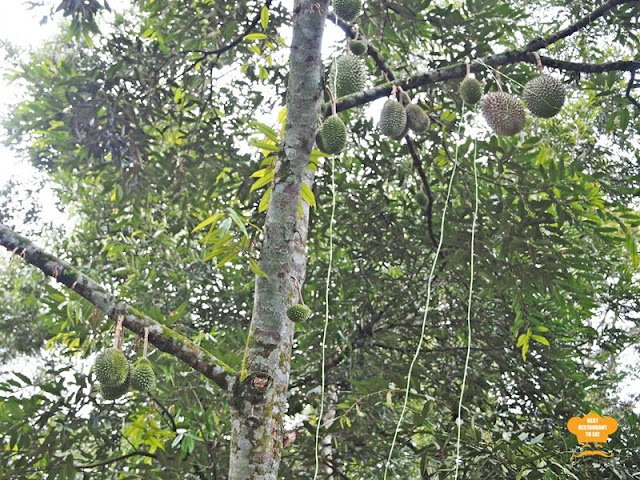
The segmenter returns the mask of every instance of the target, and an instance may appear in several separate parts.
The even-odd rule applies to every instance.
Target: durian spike
[[[122,347],[123,339],[124,335],[123,328],[124,315],[119,315],[117,319],[113,342],[113,347],[121,351]]]
[[[144,334],[143,353],[143,358],[147,358],[148,352],[148,343],[149,329],[148,327],[144,327]]]
[[[466,76],[470,76],[471,70],[471,63],[469,57],[467,57],[465,58],[466,70]]]
[[[536,61],[536,63],[538,70],[539,74],[542,74],[543,70],[543,66],[539,55],[537,52],[533,52],[534,57]]]

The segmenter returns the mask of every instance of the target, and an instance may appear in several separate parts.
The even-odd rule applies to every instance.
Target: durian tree
[[[460,478],[632,478],[639,463],[638,415],[614,393],[621,376],[617,356],[634,344],[638,332],[637,233],[640,218],[634,209],[638,188],[637,24],[640,8],[638,0],[559,2],[553,0],[441,2],[437,1],[375,2],[333,1],[256,2],[136,0],[100,31],[94,17],[107,2],[63,2],[59,6],[72,19],[58,41],[24,58],[9,58],[28,93],[5,122],[10,143],[52,182],[74,225],[42,229],[33,200],[8,187],[0,227],[0,242],[9,252],[2,275],[2,358],[43,358],[38,378],[8,373],[0,385],[0,472],[11,478],[315,478],[378,478],[386,467],[391,478],[455,478],[458,405],[465,363],[472,226],[475,221],[471,359],[461,413]],[[609,446],[616,455],[600,462],[570,460],[577,442],[566,429],[566,419],[593,409],[615,416],[622,427]],[[145,369],[134,348],[147,328],[155,385],[142,373],[139,391],[100,393],[96,377],[108,388],[113,371],[84,368],[105,353]],[[407,412],[399,426],[408,367],[420,341],[424,346],[409,383]],[[127,332],[121,354],[109,349],[119,318]],[[430,277],[432,304],[422,337],[423,311]],[[321,50],[325,29],[337,36],[327,53]],[[377,101],[385,118],[372,118],[369,105]],[[366,42],[358,57],[346,39]],[[478,173],[478,214],[474,215],[475,168]],[[123,366],[114,385],[119,389],[128,381]],[[325,311],[329,317],[326,339],[322,333]],[[396,432],[396,452],[387,458]]]

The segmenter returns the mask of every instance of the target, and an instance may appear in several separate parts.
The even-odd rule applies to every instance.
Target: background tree
[[[295,1],[291,11],[278,2],[136,2],[99,34],[89,4],[62,2],[73,22],[63,37],[16,64],[16,75],[30,91],[6,122],[12,144],[49,175],[74,223],[63,235],[49,234],[48,254],[12,231],[21,213],[3,214],[0,242],[17,257],[3,272],[2,323],[9,333],[0,340],[7,359],[23,353],[44,358],[35,378],[15,373],[2,384],[3,469],[13,478],[77,477],[312,478],[322,356],[319,347],[330,246],[333,242],[326,363],[329,398],[322,475],[335,478],[377,477],[384,466],[401,408],[407,368],[417,346],[428,278],[451,172],[456,168],[422,355],[414,370],[407,412],[390,469],[396,478],[451,478],[455,460],[456,417],[464,362],[475,157],[480,170],[471,364],[463,411],[461,475],[465,478],[631,478],[638,463],[637,415],[614,395],[620,376],[615,360],[637,335],[636,225],[638,110],[635,98],[638,40],[634,29],[640,9],[637,1],[579,2],[369,2],[356,24],[369,43],[368,67],[372,87],[337,101],[350,132],[348,152],[335,162],[336,222],[331,224],[331,163],[312,150],[322,99],[321,41],[329,2]],[[516,93],[534,75],[537,50],[544,65],[565,81],[570,98],[559,116],[545,121],[528,119],[523,135],[505,138],[472,128],[476,117],[461,102],[457,90],[467,56],[487,91],[496,89],[494,68],[501,68],[504,87]],[[149,325],[159,387],[150,398],[135,393],[113,403],[101,400],[84,358],[109,344],[114,320],[121,312],[131,333],[125,347],[130,356],[137,336]],[[399,143],[380,137],[364,105],[387,96],[396,83],[426,106],[433,124],[428,132]],[[616,455],[606,462],[570,461],[576,439],[565,428],[567,418],[594,408],[613,414],[622,425],[611,446]],[[284,312],[298,297],[298,284],[316,315],[295,329]],[[48,282],[21,263],[20,257],[60,282]],[[349,38],[355,29],[329,16]],[[426,206],[415,201],[418,189],[428,197]],[[290,48],[282,37],[292,24]]]

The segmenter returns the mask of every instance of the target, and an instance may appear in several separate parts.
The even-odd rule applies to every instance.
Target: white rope
[[[468,333],[466,356],[462,383],[458,407],[458,411],[456,423],[457,427],[456,456],[455,475],[454,480],[458,480],[459,468],[461,461],[460,456],[462,419],[461,418],[464,394],[468,372],[470,357],[472,337],[471,318],[472,299],[474,279],[474,254],[475,232],[478,213],[479,201],[477,167],[476,163],[477,153],[477,140],[474,144],[474,153],[473,164],[475,199],[474,213],[472,222],[470,254],[470,282],[468,299],[467,318],[467,327]]]
[[[419,356],[422,345],[425,337],[426,323],[430,305],[432,283],[435,276],[435,270],[442,246],[444,237],[444,229],[447,211],[454,178],[457,168],[458,163],[459,137],[456,144],[454,163],[449,182],[440,225],[440,235],[438,245],[434,255],[427,285],[427,296],[421,329],[421,333],[418,345],[407,374],[407,381],[401,414],[397,423],[387,461],[385,465],[384,476],[384,480],[386,480],[393,452],[402,422],[406,413],[411,379],[414,366]],[[458,129],[458,138],[461,130],[462,121],[459,122]],[[464,105],[463,107],[462,116],[464,116]]]

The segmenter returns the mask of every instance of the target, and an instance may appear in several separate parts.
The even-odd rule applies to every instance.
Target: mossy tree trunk
[[[247,344],[245,378],[241,379],[232,395],[232,431],[229,478],[233,480],[276,479],[281,456],[283,435],[283,417],[286,412],[286,396],[289,377],[294,325],[286,316],[287,307],[298,302],[298,284],[302,285],[305,277],[307,237],[309,213],[307,204],[303,204],[299,215],[301,182],[311,185],[314,173],[307,168],[314,140],[323,97],[321,45],[328,1],[300,0],[294,2],[292,43],[290,56],[287,101],[287,119],[283,152],[278,163],[269,207],[266,216],[260,266],[268,278],[257,277],[252,321]]]

